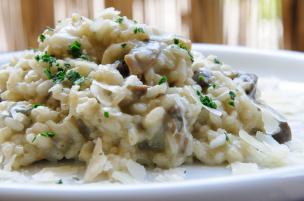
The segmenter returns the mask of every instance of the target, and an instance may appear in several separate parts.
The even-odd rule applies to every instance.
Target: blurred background
[[[114,7],[122,12],[122,14],[143,23],[145,23],[169,32],[185,36],[196,42],[236,45],[268,49],[287,49],[300,51],[304,51],[304,0],[0,0],[0,52],[14,51],[29,48],[35,48],[37,45],[37,37],[47,26],[54,27],[57,21],[64,18],[69,17],[72,13],[76,12],[93,19],[104,7]]]

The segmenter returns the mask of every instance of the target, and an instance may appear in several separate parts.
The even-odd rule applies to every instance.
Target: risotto
[[[277,167],[297,162],[290,153],[287,142],[291,139],[291,131],[284,117],[261,101],[257,87],[257,76],[253,74],[238,72],[222,62],[215,56],[205,56],[191,50],[191,42],[185,38],[167,34],[148,26],[119,15],[119,12],[111,8],[104,10],[97,19],[91,20],[76,14],[58,23],[54,29],[48,28],[38,37],[39,47],[36,51],[29,51],[2,67],[0,71],[0,88],[1,92],[0,113],[0,167],[5,170],[17,170],[42,160],[54,162],[69,159],[87,164],[83,179],[88,182],[99,180],[120,181],[124,178],[145,179],[145,167],[172,168],[197,161],[207,165],[223,165],[239,163],[255,163],[262,167]]]

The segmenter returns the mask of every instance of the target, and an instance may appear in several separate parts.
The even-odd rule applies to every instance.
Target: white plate
[[[280,200],[284,201],[291,200],[304,200],[304,166],[280,168],[272,170],[268,170],[257,173],[239,176],[229,176],[229,171],[223,167],[210,168],[197,166],[187,167],[187,176],[185,181],[161,183],[156,183],[133,185],[96,184],[79,186],[57,185],[51,185],[45,186],[41,185],[7,184],[0,183],[0,200],[21,201],[44,201],[57,200],[64,201],[69,200],[73,201],[114,200],[132,201],[136,200],[149,201],[162,200],[171,201],[220,200],[234,200],[261,201]],[[237,69],[255,73],[261,76],[274,76],[286,80],[304,82],[304,54],[285,51],[265,51],[236,47],[232,47],[212,45],[200,45],[196,44],[193,49],[203,52],[205,55],[212,54],[216,55],[224,62],[230,64]],[[9,55],[0,56],[0,64],[5,58],[5,61]]]

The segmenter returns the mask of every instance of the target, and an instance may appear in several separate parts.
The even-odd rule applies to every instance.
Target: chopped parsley
[[[38,63],[40,59],[40,57],[41,56],[37,55],[36,54],[35,59]]]
[[[124,43],[120,45],[122,46],[120,47],[125,48],[127,45],[128,44]]]
[[[211,88],[216,89],[217,85],[214,83],[210,84],[209,83],[209,88]]]
[[[222,64],[222,63],[218,58],[214,58],[214,63],[218,64]]]
[[[71,68],[71,64],[67,63],[64,63],[64,67],[67,69]]]
[[[56,64],[57,68],[57,72],[53,74],[51,71],[51,67],[50,66],[44,70],[44,72],[48,79],[52,80],[54,83],[58,84],[62,82],[66,79],[75,84],[79,85],[85,81],[85,78],[78,73],[78,72],[74,70],[67,70],[71,68],[71,64],[67,63],[64,63],[61,67],[59,63]]]
[[[198,80],[199,81],[204,81],[204,79],[205,79],[203,75],[199,75]]]
[[[115,22],[119,24],[122,24],[124,19],[123,17],[120,17],[116,19]]]
[[[106,118],[110,118],[108,117],[110,116],[108,111],[105,111],[104,113],[104,117]]]
[[[51,64],[55,62],[56,62],[56,58],[52,56],[49,54],[47,53],[49,52],[45,52],[40,58],[42,61],[47,63]]]
[[[137,27],[133,30],[134,34],[140,33],[144,33],[146,32],[142,29],[144,28],[138,27]]]
[[[51,65],[56,62],[56,58],[53,56],[51,56],[47,51],[42,55],[36,55],[35,58],[36,61],[39,62],[41,61],[49,64],[49,66],[53,66]]]
[[[79,58],[82,54],[81,45],[79,41],[74,41],[73,43],[69,45],[69,50],[68,50],[70,54],[71,54],[73,58]]]
[[[173,40],[174,44],[178,45],[179,43],[179,39],[175,38]]]
[[[42,106],[42,104],[34,103],[36,104],[32,104],[32,109],[34,109],[40,106]]]
[[[201,94],[201,92],[197,90],[197,94],[199,97],[202,104],[208,107],[215,109],[217,109],[217,105],[216,104],[210,97],[206,95],[206,96]]]
[[[158,84],[159,85],[160,85],[167,82],[167,77],[166,76],[162,76],[159,81]]]
[[[173,41],[175,45],[176,45],[180,48],[186,50],[189,56],[191,61],[193,62],[194,60],[193,56],[190,51],[183,42],[183,41],[178,40],[180,39],[174,38]]]
[[[60,82],[64,81],[65,77],[65,71],[62,69],[61,69],[53,76],[52,77],[53,82],[57,84],[62,83]]]
[[[55,132],[49,131],[46,131],[42,132],[35,136],[34,137],[32,140],[32,144],[37,138],[37,136],[49,137],[50,138],[54,137],[56,134]]]
[[[85,81],[85,78],[78,73],[77,71],[73,70],[69,70],[66,75],[66,78],[74,84],[78,84],[79,85]]]
[[[46,38],[44,34],[40,34],[39,37],[40,41],[43,42],[44,42],[44,41]]]
[[[234,103],[236,95],[235,92],[231,91],[229,91],[230,100],[228,102],[229,105],[233,107],[235,106],[235,101]]]
[[[46,75],[48,79],[52,79],[52,77],[53,77],[50,69],[48,66],[48,68],[44,70],[44,74]]]
[[[200,99],[201,103],[206,106],[211,108],[216,109],[217,107],[216,103],[208,96],[201,96]]]
[[[47,137],[51,138],[55,136],[57,134],[55,132],[49,131],[43,131],[45,132],[41,132],[40,135],[44,137]]]
[[[80,58],[85,60],[89,60],[89,59],[88,55],[84,54],[81,48],[81,43],[78,41],[74,41],[73,43],[68,46],[68,51],[70,55],[74,58]]]
[[[58,184],[63,184],[63,183],[62,179],[60,179],[55,183]]]

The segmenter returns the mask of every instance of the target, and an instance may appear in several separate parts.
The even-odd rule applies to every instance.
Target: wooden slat
[[[304,51],[304,19],[304,1],[302,0],[298,0],[297,11],[296,10],[297,16],[296,22],[297,24],[297,36],[296,34],[297,40],[297,50]]]
[[[30,49],[37,46],[37,38],[40,33],[48,26],[53,27],[54,25],[54,19],[53,0],[43,0],[45,1],[37,0],[23,0],[22,2],[21,0],[22,12],[22,16],[23,28],[25,31],[25,35],[27,39],[28,43],[27,45]]]
[[[284,47],[286,49],[292,49],[293,44],[292,43],[292,34],[294,25],[293,23],[293,19],[295,18],[293,10],[296,10],[294,9],[295,5],[295,1],[291,0],[286,0],[284,1],[283,2],[283,29]]]
[[[94,16],[94,7],[93,9],[94,0],[54,0],[54,4],[55,10],[54,9],[55,15],[55,17],[56,21],[61,20],[65,18],[70,17],[73,13],[77,13],[81,15],[86,17],[93,18]]]
[[[12,0],[8,1],[2,0],[0,2],[0,19],[2,27],[0,27],[1,37],[0,41],[1,43],[0,47],[0,51],[11,51],[23,49],[27,47],[27,40],[24,35],[24,32],[22,24],[21,5],[21,0]]]
[[[191,28],[190,32],[192,40],[195,42],[216,43],[222,43],[223,41],[223,0],[191,0]]]
[[[121,11],[121,13],[123,16],[127,16],[128,18],[132,18],[133,16],[133,0],[105,0],[105,7],[112,7],[116,8],[116,9]]]
[[[301,51],[304,51],[304,25],[303,21],[304,17],[304,1],[302,0],[283,0],[283,17],[284,39],[284,47],[285,49],[289,49]]]

